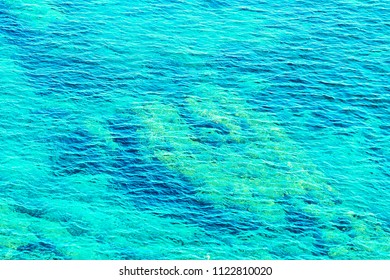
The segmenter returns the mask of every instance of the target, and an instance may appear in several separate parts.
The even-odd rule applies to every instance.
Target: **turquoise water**
[[[332,1],[172,0],[67,0],[0,0],[0,259],[390,259],[390,12],[390,1],[336,0]]]

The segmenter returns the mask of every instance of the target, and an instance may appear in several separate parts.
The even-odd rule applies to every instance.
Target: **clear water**
[[[0,259],[206,259],[390,259],[390,43],[390,2],[365,0],[302,1],[138,0],[0,0]]]

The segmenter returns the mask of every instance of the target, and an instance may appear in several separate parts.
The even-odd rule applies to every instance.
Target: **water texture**
[[[0,0],[0,259],[390,259],[390,17],[390,1],[335,0],[331,1],[177,0]]]

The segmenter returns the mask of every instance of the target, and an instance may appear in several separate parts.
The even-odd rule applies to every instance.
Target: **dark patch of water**
[[[55,245],[54,245],[50,242],[41,240],[41,241],[29,243],[26,245],[21,246],[16,249],[19,253],[17,259],[30,259],[34,260],[38,259],[51,260],[63,260],[68,259],[65,255],[58,250]]]

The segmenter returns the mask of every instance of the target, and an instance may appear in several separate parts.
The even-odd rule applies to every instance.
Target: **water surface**
[[[390,2],[353,0],[311,1],[192,0],[188,1],[49,0],[0,1],[0,258],[5,259],[207,259],[308,259],[390,259],[390,87]]]

